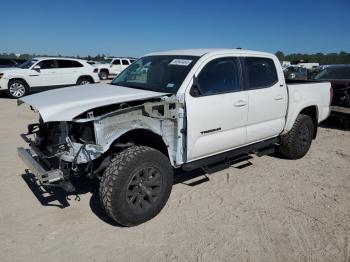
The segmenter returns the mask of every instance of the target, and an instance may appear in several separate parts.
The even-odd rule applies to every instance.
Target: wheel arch
[[[100,72],[104,71],[108,73],[106,74],[109,74],[109,69],[107,68],[103,68],[99,69],[99,73]]]
[[[169,149],[162,136],[156,133],[149,129],[140,128],[136,128],[136,129],[129,130],[120,135],[120,136],[113,141],[110,147],[113,151],[113,148],[117,146],[118,148],[118,144],[125,145],[129,143],[140,146],[147,146],[155,149],[163,153],[171,162],[172,164],[172,160],[170,156]]]
[[[301,114],[310,116],[313,122],[314,126],[314,131],[313,138],[315,139],[317,135],[318,125],[318,116],[319,112],[318,111],[318,107],[316,105],[312,105],[304,108],[300,111],[298,115],[300,115]]]
[[[88,75],[83,75],[79,76],[76,82],[77,84],[78,82],[78,81],[84,78],[88,79],[92,81],[92,83],[96,83],[95,82],[92,76]]]
[[[8,86],[10,85],[11,81],[19,81],[23,82],[27,87],[29,91],[30,87],[28,83],[24,78],[18,77],[12,77],[14,78],[10,78],[8,81]]]

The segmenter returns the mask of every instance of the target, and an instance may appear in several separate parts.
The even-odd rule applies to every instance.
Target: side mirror
[[[41,67],[38,65],[37,65],[33,67],[33,70],[40,71]]]
[[[198,79],[196,76],[193,76],[193,82],[192,86],[190,90],[190,95],[194,97],[198,97],[202,95],[204,93],[201,90]]]

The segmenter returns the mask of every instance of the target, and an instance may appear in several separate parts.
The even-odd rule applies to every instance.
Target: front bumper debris
[[[28,149],[26,149],[22,147],[21,147],[17,149],[18,151],[18,155],[30,170],[40,182],[43,185],[51,185],[60,181],[64,181],[64,175],[62,171],[58,169],[50,170],[46,170],[42,164],[38,161],[38,156],[34,154]]]

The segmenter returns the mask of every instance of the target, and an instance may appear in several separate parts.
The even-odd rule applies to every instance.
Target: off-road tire
[[[25,81],[17,80],[10,80],[8,84],[7,96],[11,98],[16,99],[20,98],[28,94],[29,92],[29,88],[26,82]],[[18,91],[17,92],[10,88],[16,88],[11,86],[16,85],[19,87],[17,87]]]
[[[102,70],[99,74],[100,79],[103,80],[108,80],[108,72],[106,70]]]
[[[314,125],[313,121],[311,117],[307,115],[300,114],[297,118],[291,130],[286,134],[281,136],[281,139],[279,148],[279,152],[285,157],[291,159],[299,159],[306,155],[311,145],[313,137],[314,131]]]
[[[105,170],[100,182],[99,194],[101,204],[106,213],[115,221],[121,225],[126,226],[134,226],[140,224],[149,220],[158,214],[162,209],[166,203],[171,193],[173,182],[173,170],[167,157],[162,153],[152,148],[144,146],[132,146],[119,153],[112,159],[110,164]],[[157,198],[144,210],[137,209],[133,207],[127,195],[134,191],[130,191],[130,184],[134,181],[135,175],[140,170],[151,168],[158,170],[161,177],[161,184]],[[139,189],[131,188],[136,191]],[[143,199],[148,196],[146,194]],[[151,178],[147,181],[151,181],[152,177]]]

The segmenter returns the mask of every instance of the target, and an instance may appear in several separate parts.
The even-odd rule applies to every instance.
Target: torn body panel
[[[184,141],[182,130],[184,126],[184,111],[183,104],[169,100],[165,100],[158,102],[147,102],[140,106],[120,110],[97,118],[93,120],[96,140],[96,144],[103,148],[103,151],[106,152],[118,138],[130,131],[139,129],[148,130],[160,136],[167,148],[169,158],[173,166],[178,166],[184,163],[183,141]]]

